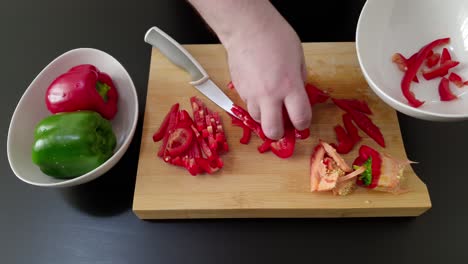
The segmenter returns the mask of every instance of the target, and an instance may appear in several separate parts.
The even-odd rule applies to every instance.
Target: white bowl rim
[[[356,34],[355,33],[356,44],[356,48],[359,64],[361,68],[363,73],[367,80],[372,85],[369,85],[374,92],[383,96],[388,100],[405,110],[406,114],[414,117],[416,116],[408,113],[413,112],[422,115],[431,116],[444,119],[451,120],[458,120],[468,118],[468,113],[464,114],[445,114],[423,110],[422,109],[413,107],[407,104],[403,103],[398,100],[387,94],[384,90],[375,88],[375,87],[379,87],[369,75],[362,61],[360,49],[360,37],[359,39],[360,34],[363,15],[368,7],[370,2],[373,0],[367,0],[362,9],[358,20]],[[396,110],[403,113],[403,110]]]
[[[45,66],[30,83],[18,102],[12,115],[10,121],[7,138],[7,154],[11,169],[18,178],[26,183],[37,186],[44,187],[61,187],[72,186],[83,181],[83,179],[90,177],[108,164],[112,162],[113,158],[123,155],[126,151],[134,135],[138,121],[139,107],[138,99],[135,86],[133,81],[127,70],[123,66],[116,58],[104,51],[94,48],[83,47],[81,48],[76,48],[65,52],[54,59]],[[121,146],[112,156],[99,166],[85,174],[71,179],[64,179],[58,182],[52,183],[38,183],[24,178],[17,172],[12,164],[10,153],[11,146],[10,135],[12,132],[12,122],[17,112],[17,108],[24,99],[29,89],[31,89],[31,84],[35,82],[40,75],[59,59],[72,53],[80,52],[87,51],[102,53],[111,58],[124,70],[125,76],[129,80],[131,85],[129,88],[134,96],[135,104],[135,108],[131,130],[123,142]]]

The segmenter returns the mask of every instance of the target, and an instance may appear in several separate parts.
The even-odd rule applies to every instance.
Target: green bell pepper
[[[105,119],[99,114],[93,111],[75,111],[77,112],[59,113],[46,117],[37,124],[34,133],[34,143],[32,149],[32,161],[39,166],[42,172],[53,177],[62,179],[73,178],[84,174],[98,167],[112,156],[116,143],[116,137],[112,129],[110,121]]]

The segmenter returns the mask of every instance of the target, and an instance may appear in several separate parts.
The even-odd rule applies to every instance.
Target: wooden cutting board
[[[309,193],[309,160],[312,150],[319,138],[329,142],[336,142],[333,126],[340,124],[343,112],[329,101],[314,108],[310,139],[297,142],[294,157],[287,159],[280,159],[271,153],[259,154],[256,150],[261,141],[254,135],[249,146],[238,143],[242,133],[240,128],[232,126],[228,115],[189,84],[190,76],[166,59],[157,49],[153,49],[151,63],[143,130],[133,205],[134,212],[140,219],[220,218],[254,218],[331,217],[373,217],[396,216],[419,216],[431,207],[431,201],[425,184],[418,178],[409,166],[406,170],[409,192],[405,194],[395,195],[360,188],[351,195],[342,197],[327,193]],[[196,94],[213,110],[221,113],[230,149],[229,153],[223,156],[224,168],[214,175],[201,175],[193,177],[184,169],[166,164],[156,154],[160,144],[152,142],[152,134],[156,131],[172,104],[179,102],[182,108],[191,111],[189,98]],[[354,43],[307,43],[303,45],[308,70],[308,81],[323,89],[332,89],[332,96],[340,98],[361,98],[366,99],[374,113],[372,119],[381,128],[387,143],[386,152],[398,158],[406,157],[396,112],[373,94],[362,75],[358,63]],[[225,51],[221,45],[183,45],[198,60],[214,81],[235,103],[245,106],[235,92],[227,89],[226,85],[230,79]],[[364,139],[360,143],[382,150],[376,143],[359,130]],[[350,165],[357,155],[358,146],[351,153],[343,156]]]

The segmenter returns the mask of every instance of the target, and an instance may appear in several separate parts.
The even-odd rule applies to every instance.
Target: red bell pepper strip
[[[240,140],[240,143],[243,144],[248,144],[251,138],[251,131],[248,127],[244,126],[242,127],[243,129],[243,134]]]
[[[175,129],[178,119],[179,111],[174,111],[173,113],[172,111],[169,119],[169,123],[168,125],[166,134],[164,136],[163,141],[158,152],[158,156],[161,157],[165,156],[165,152],[170,133]]]
[[[347,113],[342,116],[342,117],[345,128],[349,136],[352,140],[354,144],[355,144],[361,140],[361,136],[359,135],[358,130],[354,124],[353,123],[351,114]]]
[[[166,134],[169,123],[169,120],[172,113],[178,111],[179,107],[179,103],[176,103],[171,107],[169,111],[166,115],[161,124],[159,128],[153,135],[153,141],[156,142],[160,141],[164,136]]]
[[[297,139],[301,139],[302,140],[307,139],[310,135],[310,130],[311,129],[307,128],[303,130],[299,130],[295,129],[295,135]]]
[[[196,163],[201,169],[209,174],[213,174],[215,172],[219,170],[219,168],[212,165],[210,161],[204,158],[195,158]]]
[[[342,99],[332,98],[333,103],[343,110],[347,112],[350,110],[348,109],[353,109],[372,116],[372,112],[367,103],[364,101],[359,100],[355,99]]]
[[[446,77],[442,78],[439,84],[439,88],[438,90],[441,101],[451,101],[457,99],[457,96],[452,93],[449,86],[449,81]]]
[[[273,141],[269,139],[266,139],[259,147],[258,145],[258,149],[259,153],[264,153],[270,150],[271,148],[271,144]]]
[[[112,80],[109,75],[98,70],[94,65],[88,64],[81,64],[70,69],[53,80],[53,81],[47,88],[45,100],[48,110],[53,114],[61,112],[72,112],[82,110],[87,110],[96,111],[105,118],[109,120],[113,119],[117,112],[118,93]]]
[[[413,63],[417,55],[417,53],[413,54],[409,59],[407,59],[400,53],[395,53],[392,57],[392,62],[396,64],[399,69],[403,72],[407,71],[408,67]],[[417,76],[415,76],[413,80],[414,82],[419,83],[419,80]]]
[[[354,160],[353,165],[358,166],[362,166],[367,160],[371,159],[372,175],[372,180],[369,185],[366,186],[362,180],[358,178],[356,182],[358,185],[373,189],[377,186],[380,178],[381,173],[382,159],[379,153],[374,149],[366,145],[362,145],[359,150],[359,157]]]
[[[346,132],[344,128],[340,125],[336,125],[334,128],[336,135],[338,143],[337,145],[333,144],[332,145],[336,150],[337,152],[341,154],[345,154],[349,153],[354,146],[354,142]]]
[[[431,68],[438,64],[440,60],[441,54],[439,53],[434,53],[426,59],[426,66],[430,68]]]
[[[267,138],[262,130],[261,125],[253,119],[247,111],[241,107],[237,105],[233,105],[232,109],[231,110],[235,116],[242,120],[245,126],[249,127],[253,132],[263,140]]]
[[[459,75],[453,72],[451,72],[451,74],[449,76],[449,81],[453,83],[458,87],[460,88],[464,86],[465,84],[462,79]]]
[[[385,147],[385,141],[383,136],[380,130],[372,121],[369,117],[364,114],[360,112],[350,108],[348,112],[352,117],[354,121],[360,129],[361,129],[369,136],[377,142],[380,146]]]
[[[427,80],[431,80],[438,77],[442,77],[448,74],[448,73],[450,69],[459,65],[459,62],[450,60],[448,61],[447,61],[435,68],[431,70],[427,71],[423,71],[423,77]]]
[[[418,54],[414,61],[405,73],[403,78],[401,82],[401,86],[402,92],[405,97],[408,101],[411,106],[415,107],[419,107],[424,104],[424,101],[417,100],[414,94],[410,89],[411,83],[413,79],[429,53],[436,47],[440,45],[446,44],[450,42],[450,38],[442,38],[433,41],[422,48],[421,49]]]
[[[440,64],[444,64],[447,61],[452,60],[452,58],[450,54],[450,53],[447,48],[444,48],[441,55]]]
[[[289,129],[285,131],[285,133],[284,137],[276,141],[274,141],[270,144],[271,150],[275,155],[283,159],[288,158],[292,156],[294,152],[295,146],[296,137],[294,131]]]
[[[324,91],[322,90],[321,90],[312,84],[308,83],[306,83],[305,87],[311,106],[313,106],[319,103],[323,103],[327,101],[330,97],[330,95]]]

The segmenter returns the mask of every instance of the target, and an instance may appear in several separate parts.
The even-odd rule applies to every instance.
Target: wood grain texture
[[[333,126],[342,122],[342,111],[330,102],[314,107],[310,139],[297,142],[294,156],[290,159],[282,160],[270,153],[260,154],[256,151],[260,141],[257,137],[253,137],[249,145],[242,145],[238,142],[242,134],[241,129],[230,125],[230,117],[189,84],[190,76],[162,56],[156,48],[152,52],[147,98],[133,206],[134,213],[142,219],[211,218],[244,218],[257,217],[267,218],[310,217],[372,217],[395,216],[419,216],[432,206],[426,185],[418,178],[409,166],[406,170],[409,192],[401,195],[394,195],[360,188],[351,195],[343,197],[335,196],[330,193],[309,193],[309,159],[313,148],[318,142],[319,138],[329,142],[336,142]],[[180,102],[181,108],[190,110],[189,97],[197,94],[212,109],[221,113],[231,151],[222,157],[226,166],[216,174],[193,176],[183,169],[166,164],[156,156],[160,143],[152,142],[152,135],[173,103]],[[372,118],[383,132],[387,145],[384,151],[396,157],[405,158],[406,156],[396,112],[380,100],[369,88],[361,73],[356,56],[354,43],[304,43],[304,51],[308,68],[308,81],[324,89],[331,89],[333,97],[342,98],[362,98],[367,100],[374,114]],[[224,48],[219,45],[184,45],[189,52],[200,62],[215,83],[237,104],[244,105],[235,91],[228,90],[226,86],[230,78]],[[361,144],[367,144],[377,149],[382,150],[378,145],[359,129],[362,139]],[[358,146],[350,153],[343,157],[351,164],[357,154]]]

